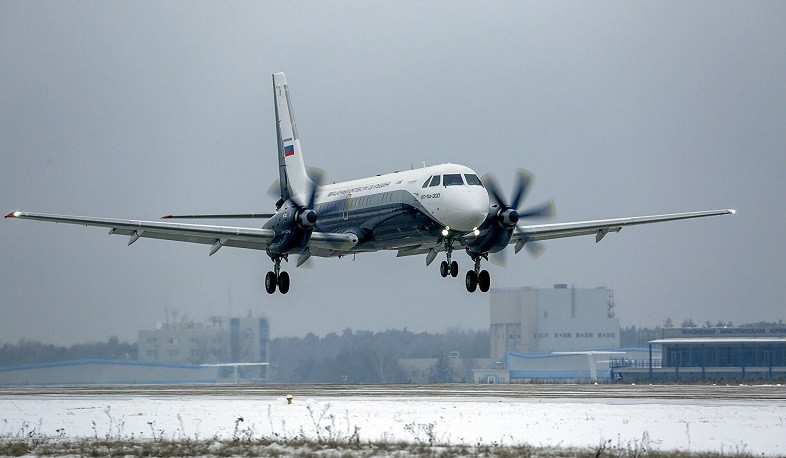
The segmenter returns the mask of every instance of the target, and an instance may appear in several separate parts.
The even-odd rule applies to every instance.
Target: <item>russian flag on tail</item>
[[[293,145],[289,145],[284,147],[284,155],[285,157],[294,155],[294,147]]]

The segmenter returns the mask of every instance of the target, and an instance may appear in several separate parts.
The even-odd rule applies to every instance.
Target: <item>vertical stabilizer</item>
[[[274,73],[273,79],[277,132],[279,167],[279,175],[281,197],[285,200],[295,196],[305,196],[309,187],[309,179],[306,172],[296,125],[293,114],[285,74],[281,73]]]

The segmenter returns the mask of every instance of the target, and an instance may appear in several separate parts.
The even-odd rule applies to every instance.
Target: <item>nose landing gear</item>
[[[448,273],[452,277],[457,277],[459,270],[458,263],[455,261],[451,261],[452,249],[452,240],[448,239],[445,239],[445,244],[446,260],[440,263],[440,273],[443,278],[448,277]]]
[[[474,255],[472,256],[475,263],[474,270],[469,270],[466,275],[465,281],[465,285],[468,292],[474,292],[479,288],[481,292],[487,292],[490,287],[490,276],[487,270],[481,270],[481,255]]]
[[[455,277],[458,275],[458,263],[455,261],[450,262],[446,261],[442,261],[440,265],[440,273],[443,278],[448,276]]]
[[[281,294],[285,294],[289,291],[290,283],[289,274],[285,271],[281,272],[280,269],[281,257],[273,258],[275,263],[274,267],[274,271],[267,272],[265,279],[265,289],[268,294],[273,294],[276,290],[277,286]]]

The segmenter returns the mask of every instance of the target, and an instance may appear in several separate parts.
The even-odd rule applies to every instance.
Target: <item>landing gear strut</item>
[[[270,271],[266,274],[265,281],[265,289],[268,294],[273,294],[277,286],[281,294],[285,294],[289,291],[290,283],[289,275],[286,271],[282,272],[280,270],[281,257],[273,258],[275,263],[274,267],[274,271]]]
[[[472,255],[472,257],[475,262],[474,270],[469,270],[466,275],[465,284],[468,292],[474,292],[478,287],[481,292],[487,292],[490,287],[490,276],[487,270],[481,270],[481,255]]]
[[[450,277],[457,277],[459,270],[458,263],[455,261],[451,261],[452,247],[452,239],[445,239],[445,248],[446,256],[447,260],[441,262],[440,267],[440,273],[443,278],[447,277],[449,273]]]

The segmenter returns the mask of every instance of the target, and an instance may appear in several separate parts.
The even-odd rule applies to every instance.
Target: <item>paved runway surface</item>
[[[683,399],[726,400],[786,400],[786,386],[778,385],[602,385],[540,384],[518,385],[471,385],[461,384],[439,385],[299,385],[152,385],[0,387],[0,397],[49,395],[66,396],[129,396],[138,395],[152,397],[190,396],[205,397],[217,396],[228,397],[236,396],[245,398],[285,396],[289,394],[300,397],[414,397],[418,398],[439,397],[487,398],[492,397],[508,398],[623,399]]]

